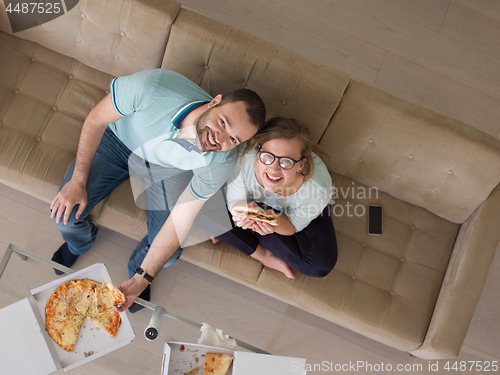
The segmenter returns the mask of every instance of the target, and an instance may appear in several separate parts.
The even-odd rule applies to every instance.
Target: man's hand
[[[169,216],[154,239],[140,267],[150,275],[155,276],[175,253],[186,237],[196,216],[206,201],[197,199],[193,196],[188,185],[181,195]],[[122,312],[131,306],[134,301],[146,288],[150,284],[142,276],[135,274],[132,278],[121,284],[118,288],[125,296],[125,302],[120,306],[115,308],[118,312]]]
[[[75,205],[79,203],[79,208],[75,215],[77,219],[81,216],[87,204],[86,182],[90,172],[91,164],[99,144],[106,129],[109,124],[123,118],[116,111],[113,106],[110,93],[108,94],[91,110],[84,122],[78,144],[76,157],[73,170],[72,178],[55,197],[51,204],[51,218],[56,217],[56,223],[60,223],[61,218],[64,213],[64,225],[68,223],[70,215]]]
[[[85,186],[70,180],[58,193],[53,200],[50,207],[51,211],[51,218],[56,217],[56,223],[60,223],[61,217],[64,215],[63,221],[66,226],[74,206],[78,203],[79,207],[75,215],[76,219],[80,217],[84,210],[87,204],[87,194]]]
[[[146,288],[149,284],[147,280],[142,277],[138,275],[134,275],[132,278],[122,283],[118,288],[125,296],[125,301],[122,305],[115,307],[115,311],[122,312],[131,306],[134,301]]]

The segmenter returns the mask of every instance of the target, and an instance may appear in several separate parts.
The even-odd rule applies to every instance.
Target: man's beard
[[[221,150],[221,145],[219,144],[216,149],[202,149],[205,147],[203,146],[208,147],[205,131],[209,132],[208,127],[206,124],[207,122],[207,116],[211,108],[210,108],[201,115],[196,122],[195,128],[198,139],[198,142],[202,151],[207,151],[220,152]],[[214,137],[211,138],[215,141]]]

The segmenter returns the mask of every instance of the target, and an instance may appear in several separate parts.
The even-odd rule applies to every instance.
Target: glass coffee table
[[[135,339],[129,344],[72,370],[68,373],[81,374],[91,374],[95,373],[104,374],[160,374],[164,342],[172,341],[196,343],[201,334],[200,329],[203,325],[186,317],[139,298],[135,302],[147,307],[133,314],[126,312],[136,335]],[[59,278],[54,272],[54,268],[64,272],[69,275],[76,271],[63,266],[33,252],[12,244],[9,244],[0,263],[0,309],[30,296],[30,291]],[[146,339],[146,329],[150,324],[153,314],[161,319],[158,328],[157,339],[151,340]],[[271,354],[235,338],[238,346],[233,350],[241,350],[264,354]],[[55,373],[63,372],[63,368]]]

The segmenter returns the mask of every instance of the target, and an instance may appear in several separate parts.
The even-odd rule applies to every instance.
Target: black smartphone
[[[383,230],[383,207],[379,205],[368,205],[368,233],[374,235],[381,235]]]

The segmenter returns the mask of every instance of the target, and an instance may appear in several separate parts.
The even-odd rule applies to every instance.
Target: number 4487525
[[[60,4],[56,2],[52,3],[17,3],[13,8],[10,2],[6,8],[6,12],[10,13],[14,12],[15,13],[24,13],[24,14],[28,13],[32,14],[37,13],[41,14],[46,13],[55,13],[57,14],[61,12]]]
[[[474,371],[481,372],[481,371],[490,372],[488,371],[494,372],[498,371],[499,367],[498,366],[498,361],[447,361],[445,365],[444,364],[444,369],[448,371]]]

